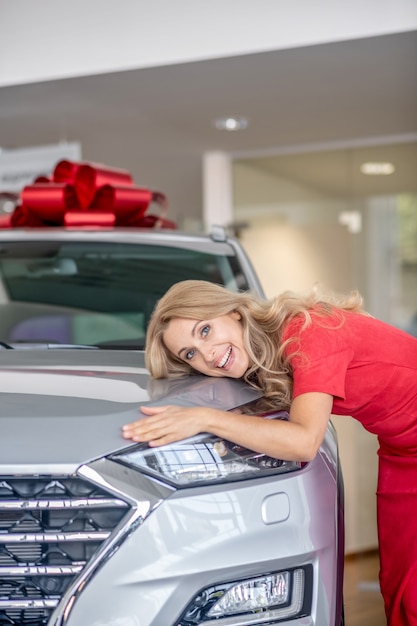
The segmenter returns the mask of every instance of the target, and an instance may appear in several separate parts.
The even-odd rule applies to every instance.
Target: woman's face
[[[168,350],[190,365],[196,370],[209,376],[241,378],[249,367],[249,356],[245,348],[243,340],[243,330],[239,313],[234,312],[209,320],[200,321],[182,318],[175,318],[171,320],[163,336],[164,343]]]

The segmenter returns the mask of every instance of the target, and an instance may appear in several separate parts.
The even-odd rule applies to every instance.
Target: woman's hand
[[[312,461],[316,455],[325,434],[332,408],[333,399],[331,395],[318,392],[309,392],[296,397],[291,406],[289,420],[270,420],[259,416],[230,412],[204,407],[185,408],[177,406],[141,407],[142,413],[148,416],[123,426],[123,438],[138,442],[148,442],[149,446],[154,447],[191,437],[203,432],[207,432],[255,451],[264,453],[275,458],[289,460]]]
[[[201,432],[204,432],[204,414],[211,409],[199,408],[187,408],[169,405],[155,407],[145,406],[141,407],[141,412],[147,416],[129,424],[124,425],[122,429],[122,436],[126,439],[130,439],[135,442],[148,442],[149,446],[153,447],[168,444],[183,439],[191,437]]]

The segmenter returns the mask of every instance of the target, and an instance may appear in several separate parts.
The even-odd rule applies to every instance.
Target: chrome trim
[[[99,568],[103,566],[124,541],[161,503],[167,497],[176,490],[141,473],[104,458],[103,458],[86,465],[81,466],[77,471],[78,475],[112,493],[117,497],[123,497],[131,507],[130,512],[112,532],[107,541],[103,543],[75,581],[71,584],[60,600],[59,604],[50,618],[49,626],[63,626],[68,620],[72,609],[79,595],[89,581]]]
[[[5,500],[0,502],[0,512],[3,510],[18,510],[23,509],[27,510],[50,509],[67,509],[90,508],[124,507],[128,506],[126,502],[115,498],[111,499],[101,498],[102,499],[86,498],[84,499],[80,498],[79,499],[45,500],[33,500],[9,501]]]
[[[58,599],[51,600],[47,600],[40,598],[31,598],[33,599],[11,600],[0,600],[0,609],[6,610],[15,609],[48,609],[55,608],[58,603]]]
[[[0,520],[6,531],[0,533],[0,551],[3,557],[0,561],[0,613],[13,623],[20,623],[14,613],[25,614],[24,621],[31,620],[39,624],[50,624],[50,619],[69,585],[76,582],[94,552],[107,542],[113,531],[120,527],[129,514],[129,505],[126,499],[115,498],[113,491],[99,489],[97,484],[74,473],[54,475],[50,471],[40,476],[35,474],[1,475],[0,482],[2,493],[0,500]],[[58,550],[64,553],[68,552],[67,559],[56,562],[42,559],[42,546],[59,546]],[[96,514],[99,521],[103,511],[106,516],[108,510],[115,516],[108,526],[95,521]],[[57,592],[47,590],[47,579],[55,579]],[[40,495],[40,500],[36,500],[36,494]],[[79,519],[81,526],[77,525]],[[74,527],[69,526],[74,522]]]
[[[55,543],[62,542],[77,542],[81,541],[85,542],[92,541],[102,541],[108,538],[111,533],[109,532],[82,532],[54,533],[10,533],[6,535],[0,535],[0,544],[18,544],[24,542],[24,543],[47,542]]]
[[[80,562],[80,564],[75,566],[16,566],[12,567],[4,566],[0,566],[0,579],[4,577],[27,576],[29,575],[34,576],[54,575],[52,576],[67,575],[74,575],[81,572],[86,562]]]

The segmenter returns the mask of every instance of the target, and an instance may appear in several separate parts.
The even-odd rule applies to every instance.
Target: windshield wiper
[[[46,344],[42,344],[48,349],[89,349],[96,350],[100,348],[97,346],[92,345],[76,344],[67,344],[53,343],[50,343]]]
[[[8,343],[1,341],[0,342],[0,349],[14,349],[14,346],[8,344]]]

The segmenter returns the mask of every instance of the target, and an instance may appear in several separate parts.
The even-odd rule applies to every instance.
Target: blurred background
[[[243,242],[270,297],[285,289],[305,290],[317,283],[338,291],[361,290],[367,309],[374,315],[417,335],[417,3],[413,0],[353,0],[349,2],[329,0],[210,0],[151,0],[95,0],[58,3],[51,1],[0,0],[0,194],[0,215],[13,209],[10,197],[39,174],[50,174],[57,161],[66,157],[130,170],[136,184],[164,192],[170,201],[169,217],[189,231],[208,230],[212,224],[223,224]],[[336,418],[346,490],[347,554],[376,548],[375,494],[377,466],[377,441],[352,420]]]

